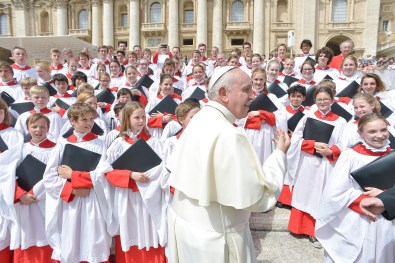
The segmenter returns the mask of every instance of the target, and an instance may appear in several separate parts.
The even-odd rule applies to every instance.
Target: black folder
[[[394,173],[395,167],[395,151],[392,151],[388,154],[380,157],[360,168],[350,173],[360,186],[364,189],[367,187],[374,187],[382,190],[386,190],[394,186],[395,182],[395,177]]]
[[[48,91],[50,96],[55,96],[53,95],[57,94],[57,90],[51,85],[47,82],[46,82],[42,85],[47,88]]]
[[[298,79],[294,77],[287,75],[285,75],[284,80],[283,82],[288,85],[289,88],[291,84],[297,81],[298,81]]]
[[[174,93],[175,93],[181,96],[183,91],[181,89],[174,87],[173,86]]]
[[[15,103],[10,106],[11,108],[20,114],[24,113],[34,109],[34,104],[31,102],[23,102],[21,103]]]
[[[316,85],[314,85],[312,86],[306,90],[306,95],[305,99],[302,103],[303,106],[311,106],[315,104],[314,97],[314,93],[316,89]]]
[[[277,98],[280,98],[287,94],[286,90],[285,92],[275,81],[269,85],[268,90],[275,95],[276,95]]]
[[[62,100],[58,98],[52,106],[53,108],[55,105],[55,104],[61,108],[65,110],[68,110],[70,106],[70,105],[65,102]]]
[[[353,97],[358,91],[359,86],[360,86],[356,81],[352,81],[349,85],[336,95],[336,97],[346,97],[353,98]]]
[[[8,146],[7,145],[4,141],[0,135],[0,151],[1,153],[7,150],[8,150]]]
[[[337,103],[335,101],[331,106],[331,111],[337,115],[343,118],[348,122],[353,118],[352,114],[351,114]]]
[[[249,107],[249,111],[265,110],[266,111],[270,112],[274,112],[278,110],[278,109],[266,94],[262,93],[254,99],[251,103]]]
[[[390,145],[389,145],[391,149],[395,149],[395,138],[389,131],[389,139],[388,137],[389,141]]]
[[[284,69],[284,65],[283,62],[279,61],[280,65],[279,73],[280,71],[281,73]]]
[[[154,81],[148,76],[144,74],[138,81],[139,84],[147,88],[148,89],[149,89],[151,85],[152,85]]]
[[[95,134],[99,136],[103,135],[104,133],[103,129],[99,128],[101,127],[99,126],[95,123],[94,124],[91,131]],[[71,135],[73,134],[74,128],[72,127],[66,131],[62,136],[63,138],[67,138]]]
[[[18,177],[17,181],[19,185],[22,189],[26,191],[30,191],[34,186],[38,182],[43,179],[44,172],[46,168],[46,164],[45,164],[34,157],[30,154],[28,154],[25,158],[20,164],[16,170],[16,176]]]
[[[112,104],[114,102],[115,98],[115,97],[110,90],[106,89],[102,91],[96,96],[98,102],[104,102],[108,104]]]
[[[11,95],[4,91],[2,91],[0,96],[2,100],[3,99],[5,101],[8,107],[15,102],[15,101]]]
[[[132,145],[116,160],[112,164],[112,168],[120,170],[128,170],[136,172],[145,172],[160,164],[162,160],[143,139],[140,139]]]
[[[313,140],[317,142],[320,142],[328,144],[329,141],[331,137],[334,127],[334,126],[316,119],[310,118],[310,117],[306,119],[305,127],[303,133],[303,139],[308,140]],[[314,153],[315,156],[322,158],[322,154]]]
[[[178,105],[171,97],[172,96],[168,95],[164,98],[163,98],[161,102],[152,109],[149,113],[149,115],[154,114],[152,113],[157,113],[157,111],[164,113],[175,114],[175,110]]]
[[[327,74],[323,79],[329,80],[333,80],[333,78]]]
[[[68,165],[74,171],[84,171],[86,172],[95,170],[100,160],[101,156],[100,154],[93,152],[71,144],[66,144],[61,162],[62,165]]]
[[[78,88],[74,88],[76,89],[71,93],[71,96],[76,97],[77,99],[78,95]]]
[[[146,98],[148,98],[145,92],[144,93],[144,89],[141,87],[145,85],[138,84],[136,87],[131,88],[131,90],[136,90],[136,89],[140,91]]]
[[[288,129],[293,132],[295,129],[300,120],[304,117],[305,114],[299,110],[287,121]]]
[[[386,118],[388,118],[393,112],[392,110],[388,108],[385,104],[380,101],[379,101],[381,109],[380,110],[381,115]]]
[[[199,101],[205,98],[206,98],[206,92],[199,87],[196,87],[192,94],[191,94],[189,98],[194,98],[198,100]]]
[[[312,61],[314,66],[316,64],[316,60],[315,60],[309,56],[308,55],[304,62],[308,61]]]

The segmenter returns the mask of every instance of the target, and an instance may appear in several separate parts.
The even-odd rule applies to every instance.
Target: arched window
[[[49,16],[48,12],[44,11],[40,14],[40,29],[42,33],[46,33],[50,31],[49,28]]]
[[[335,22],[346,22],[346,12],[347,4],[346,0],[333,0],[332,7],[332,21]]]
[[[184,19],[183,23],[188,24],[193,24],[194,22],[194,12],[193,3],[191,2],[186,2],[184,6]]]
[[[150,23],[160,23],[162,21],[161,14],[161,4],[157,2],[154,2],[150,7]]]
[[[286,22],[288,21],[287,16],[288,14],[287,9],[288,1],[286,0],[278,0],[277,5],[277,21],[280,22]]]
[[[124,5],[120,7],[120,22],[119,26],[124,27],[128,27],[129,23],[128,16],[128,11],[126,6]]]
[[[88,11],[85,9],[83,9],[79,12],[78,17],[78,28],[81,29],[88,29]]]
[[[8,35],[8,15],[4,14],[0,14],[0,35]]]
[[[235,1],[232,3],[231,10],[231,21],[236,22],[243,22],[244,20],[244,5],[242,1]]]

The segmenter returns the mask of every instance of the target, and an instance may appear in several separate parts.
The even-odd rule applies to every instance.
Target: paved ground
[[[267,213],[253,213],[250,220],[250,225],[256,251],[257,251],[257,262],[260,263],[308,263],[319,263],[323,262],[323,249],[318,249],[311,246],[307,238],[291,235],[287,230],[288,221],[290,212],[286,209],[281,209],[277,208]]]

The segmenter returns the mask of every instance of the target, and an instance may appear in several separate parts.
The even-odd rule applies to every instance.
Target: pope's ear
[[[227,94],[227,92],[226,87],[223,86],[219,88],[218,93],[219,97],[221,98],[225,98]]]

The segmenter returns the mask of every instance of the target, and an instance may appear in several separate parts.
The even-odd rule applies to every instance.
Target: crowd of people
[[[248,221],[251,212],[264,212],[276,206],[291,210],[288,229],[294,235],[305,235],[314,247],[325,249],[325,262],[393,262],[395,257],[394,235],[391,211],[373,214],[360,205],[365,202],[367,208],[376,197],[387,203],[385,188],[360,186],[350,173],[381,157],[386,157],[395,143],[395,92],[387,89],[378,75],[360,71],[361,60],[351,55],[353,44],[349,39],[340,44],[341,54],[335,56],[329,47],[321,47],[313,54],[311,41],[306,39],[300,45],[302,54],[290,59],[286,44],[279,44],[274,57],[268,60],[252,51],[251,43],[243,43],[243,50],[235,49],[227,56],[216,47],[211,47],[211,57],[206,57],[207,46],[201,43],[186,64],[182,58],[180,48],[161,44],[154,53],[137,45],[128,51],[127,42],[119,41],[117,50],[107,46],[98,47],[98,58],[92,58],[86,49],[74,57],[70,50],[51,49],[47,61],[37,61],[33,67],[27,65],[27,52],[22,46],[12,49],[13,64],[0,63],[0,168],[0,262],[41,262],[90,263],[109,262],[110,251],[113,246],[116,262],[256,262]],[[388,59],[376,61],[377,68],[394,62]]]

